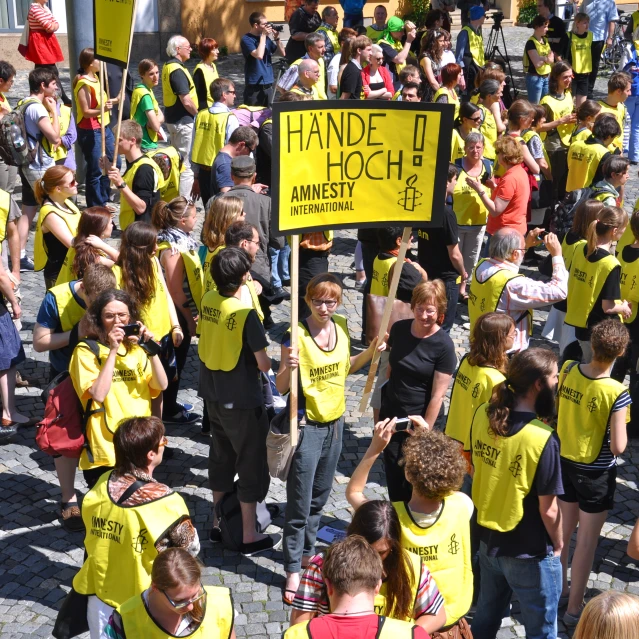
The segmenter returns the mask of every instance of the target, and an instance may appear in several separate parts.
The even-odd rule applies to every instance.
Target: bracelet
[[[484,191],[477,194],[481,197],[487,194],[486,193],[486,192]]]
[[[173,326],[171,330],[172,333],[177,332],[183,334],[181,327],[177,326]]]

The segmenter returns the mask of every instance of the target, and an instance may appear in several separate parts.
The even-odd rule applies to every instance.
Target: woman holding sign
[[[346,317],[334,314],[342,299],[342,284],[333,274],[324,273],[315,276],[307,286],[305,300],[312,313],[308,318],[299,322],[299,336],[298,353],[292,350],[288,336],[282,343],[280,368],[276,378],[277,389],[282,395],[289,390],[291,370],[298,370],[301,391],[298,401],[300,424],[299,441],[293,457],[287,481],[287,499],[283,541],[286,572],[287,576],[283,601],[290,606],[299,586],[301,570],[315,554],[315,540],[323,508],[329,496],[342,446],[342,434],[344,423],[346,376],[359,370],[371,361],[377,341],[373,340],[370,346],[358,355],[350,357],[350,339]],[[378,350],[384,350],[386,344],[381,344]]]

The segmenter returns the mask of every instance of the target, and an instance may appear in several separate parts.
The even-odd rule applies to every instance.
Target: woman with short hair
[[[433,102],[440,104],[453,104],[455,107],[455,118],[458,117],[460,109],[460,101],[456,89],[462,76],[462,68],[455,63],[445,64],[441,69],[441,87],[433,94]]]
[[[394,89],[392,79],[388,70],[383,65],[383,51],[379,45],[373,44],[371,48],[371,55],[369,65],[362,69],[363,92],[367,100],[376,99],[391,100],[394,93]]]
[[[211,95],[210,87],[212,82],[219,77],[215,62],[218,58],[219,54],[219,48],[215,39],[208,37],[200,40],[197,46],[201,60],[196,66],[193,75],[193,82],[195,86],[200,110],[211,107],[214,101]]]
[[[153,59],[145,58],[138,64],[138,70],[141,80],[140,84],[136,85],[131,96],[130,118],[136,121],[142,127],[143,135],[141,146],[142,151],[146,152],[158,149],[158,139],[164,119],[164,114],[160,108],[152,89],[158,85],[160,75],[158,65]]]

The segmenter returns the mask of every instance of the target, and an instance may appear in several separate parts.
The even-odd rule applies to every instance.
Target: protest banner
[[[107,62],[111,63],[126,69],[129,61],[132,36],[134,31],[135,19],[136,0],[94,0],[94,44],[95,58]]]
[[[272,194],[275,226],[279,233],[299,233],[325,229],[358,228],[388,224],[408,226],[441,225],[442,208],[444,204],[454,111],[450,106],[427,103],[346,101],[325,102],[309,101],[276,103],[273,108],[273,159]]]
[[[445,199],[454,109],[451,105],[426,103],[349,101],[328,102],[308,101],[273,104],[272,191],[274,234],[291,234],[291,349],[297,353],[297,331],[298,319],[297,298],[299,233],[400,224],[405,227],[397,263],[402,264],[410,241],[411,227],[441,226]],[[388,326],[402,268],[395,269],[378,334],[378,341],[383,340]],[[291,442],[297,442],[297,371],[291,371],[290,402]],[[379,353],[374,353],[360,410],[365,411],[379,359]]]

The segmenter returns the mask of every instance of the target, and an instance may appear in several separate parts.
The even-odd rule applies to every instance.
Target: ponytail
[[[599,240],[614,228],[624,228],[628,223],[628,214],[622,209],[615,206],[605,206],[600,212],[596,220],[594,220],[588,225],[586,234],[587,246],[587,256],[592,255],[596,249]]]
[[[42,205],[49,195],[53,192],[56,187],[60,186],[63,180],[72,170],[64,166],[56,165],[47,169],[42,177],[36,181],[34,188],[34,193],[36,201],[41,205]]]
[[[158,231],[175,227],[185,215],[187,211],[193,204],[182,195],[168,202],[161,200],[157,202],[152,211],[152,222]]]

